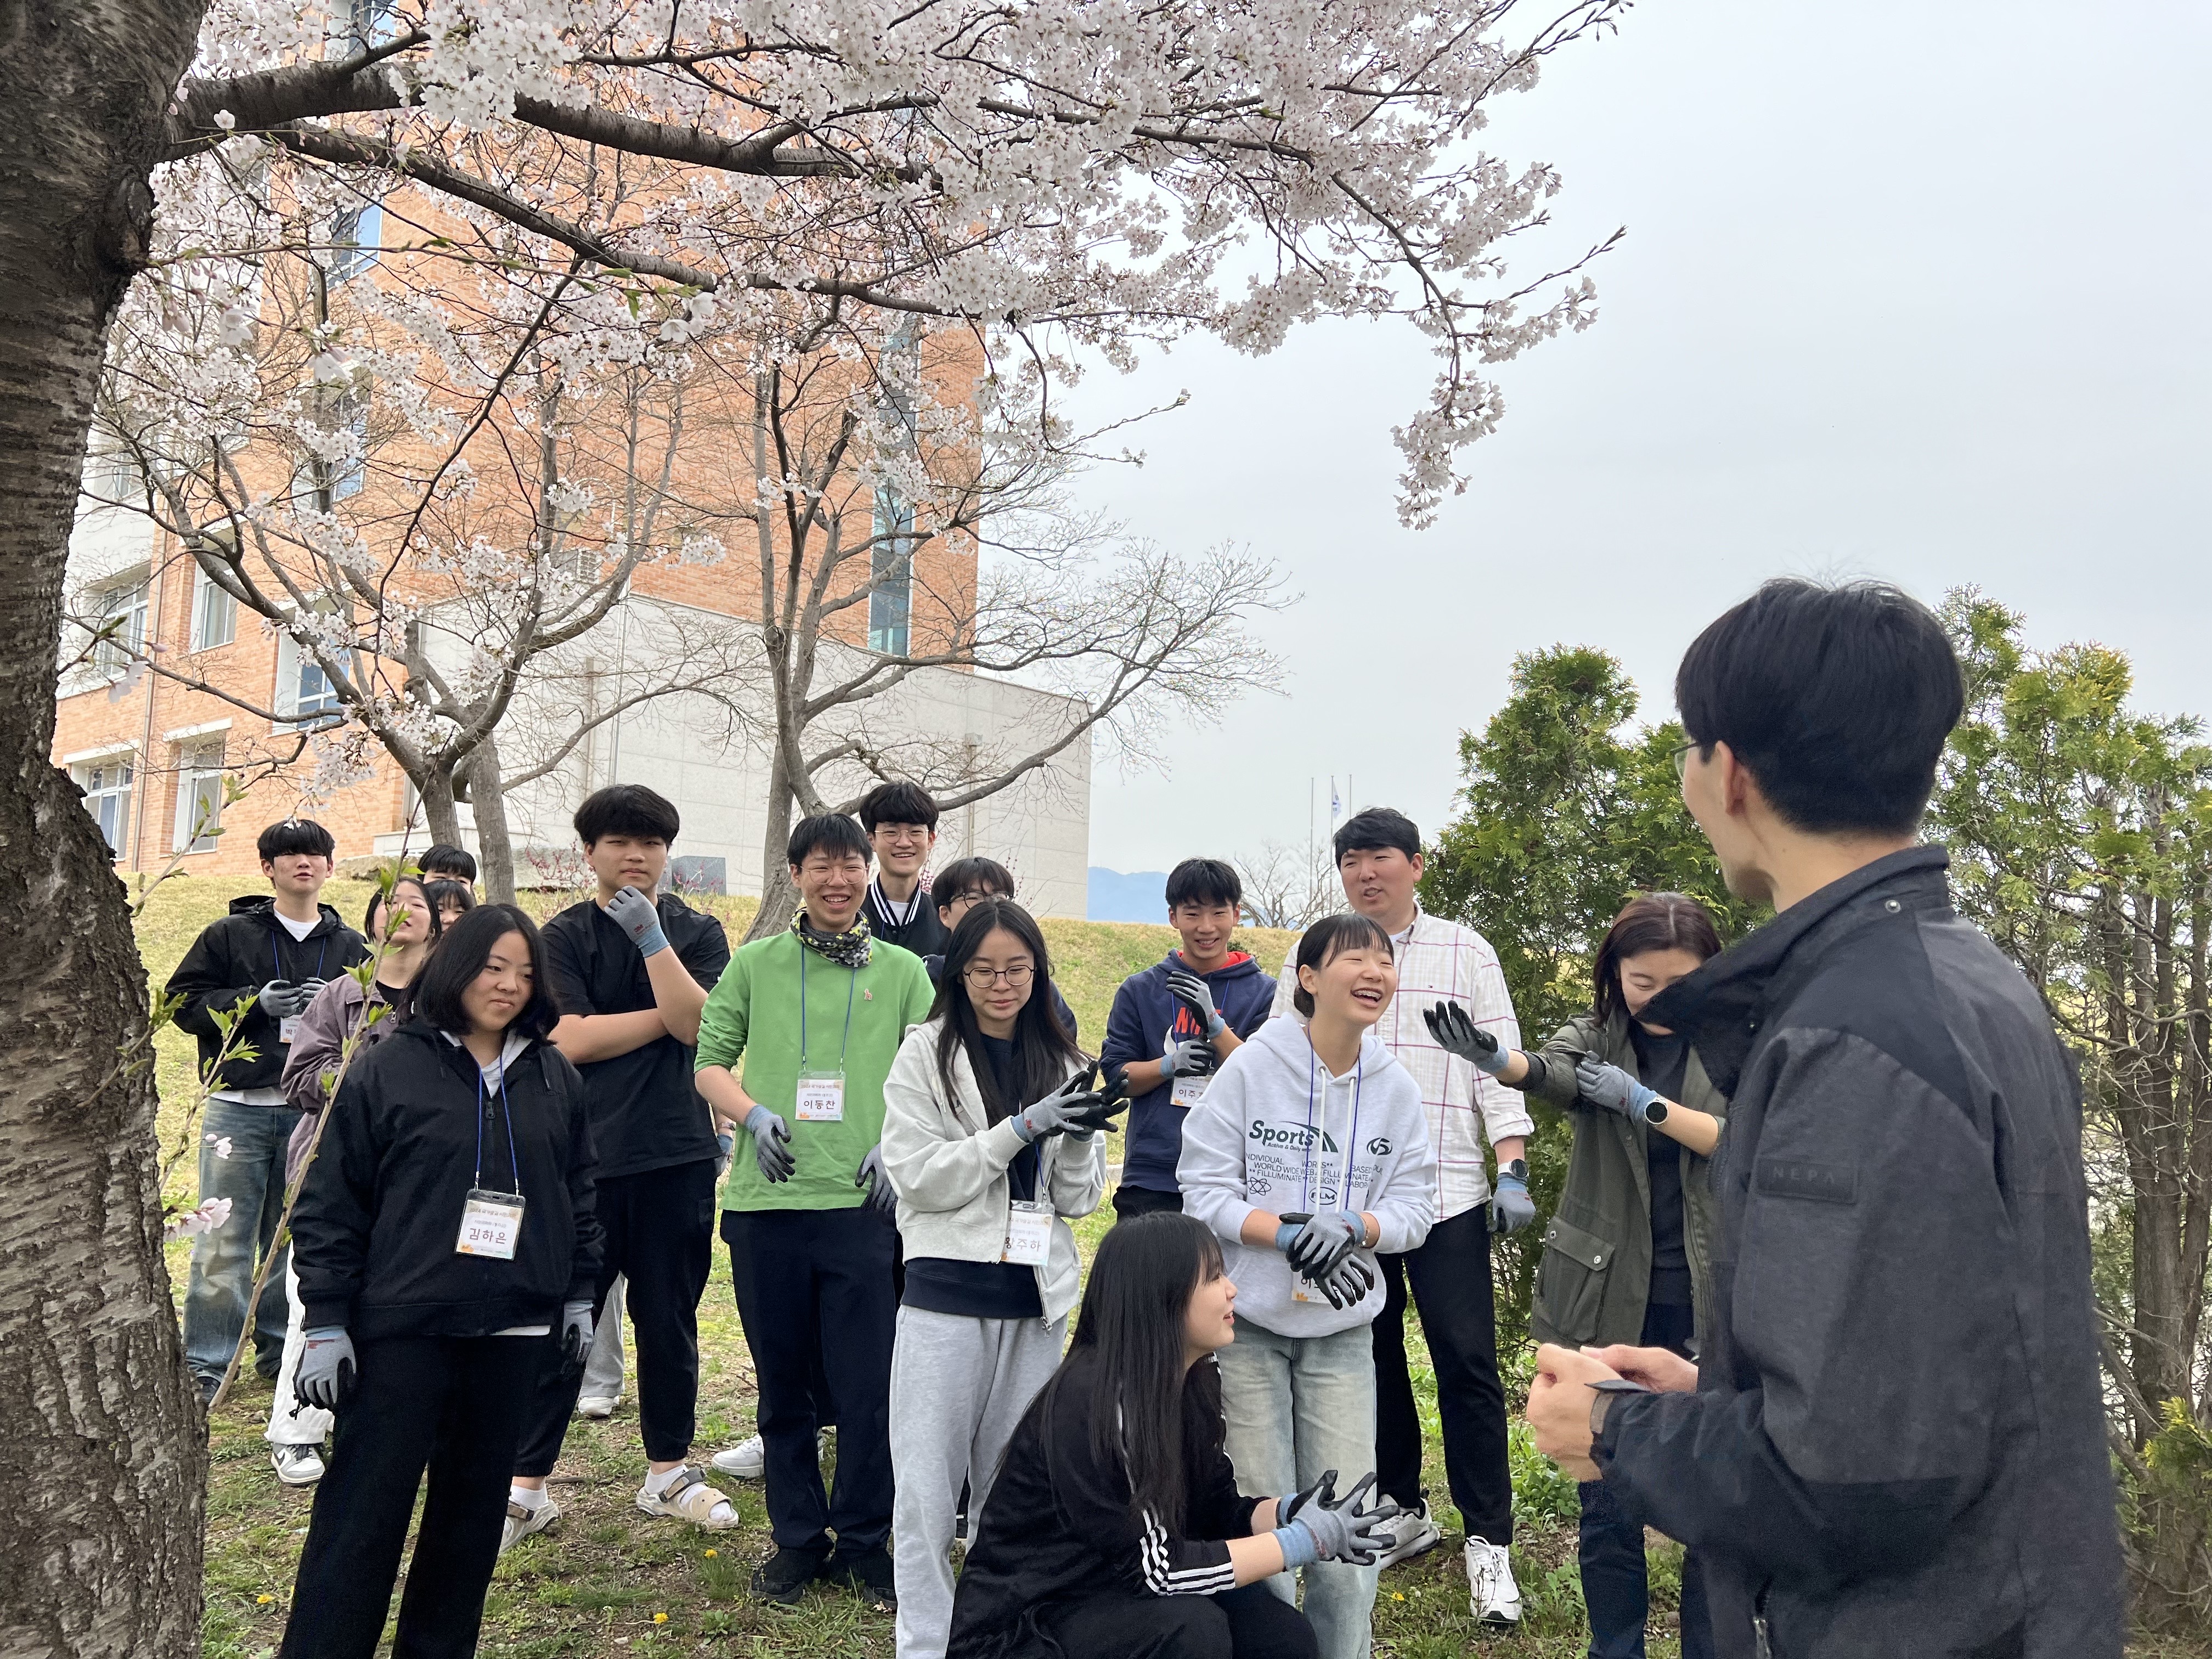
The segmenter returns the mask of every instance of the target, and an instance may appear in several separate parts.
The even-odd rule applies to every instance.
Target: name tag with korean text
[[[279,1024],[279,1042],[289,1046],[295,1040],[297,1030],[301,1022],[301,1016],[280,1018]]]
[[[467,1192],[456,1253],[505,1261],[514,1259],[525,1211],[525,1199],[520,1194],[473,1188]]]
[[[1194,1106],[1201,1101],[1211,1079],[1211,1074],[1194,1076],[1180,1076],[1171,1079],[1170,1103],[1174,1107],[1188,1109]]]
[[[803,1073],[797,1081],[795,1097],[795,1116],[799,1121],[839,1122],[843,1120],[844,1077],[840,1073]]]
[[[1034,1267],[1044,1265],[1048,1261],[1054,1212],[1049,1204],[1023,1200],[1012,1200],[1002,1262]]]

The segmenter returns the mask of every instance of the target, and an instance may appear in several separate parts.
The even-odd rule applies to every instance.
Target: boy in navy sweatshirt
[[[1121,1182],[1113,1201],[1121,1218],[1182,1207],[1176,1174],[1185,1112],[1202,1097],[1212,1072],[1268,1018],[1276,985],[1249,953],[1231,949],[1233,931],[1241,914],[1242,886],[1235,869],[1223,860],[1186,859],[1170,873],[1165,890],[1167,919],[1181,936],[1182,946],[1154,966],[1128,978],[1115,994],[1101,1058],[1126,1066],[1132,1101]]]

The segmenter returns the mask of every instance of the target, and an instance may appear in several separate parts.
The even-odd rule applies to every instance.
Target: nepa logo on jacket
[[[1318,1150],[1333,1155],[1340,1151],[1334,1139],[1316,1127],[1304,1124],[1279,1124],[1255,1119],[1250,1124],[1248,1133],[1251,1141],[1263,1147],[1278,1147],[1297,1151]]]

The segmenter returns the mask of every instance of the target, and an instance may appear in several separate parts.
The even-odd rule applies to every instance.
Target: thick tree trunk
[[[424,817],[426,844],[464,845],[460,829],[453,777],[450,772],[442,769],[413,777]],[[419,854],[420,847],[411,849]]]
[[[200,1410],[185,1374],[161,1246],[146,988],[122,886],[74,786],[51,764],[60,608],[68,541],[108,319],[146,250],[153,199],[147,183],[164,105],[189,60],[202,7],[190,0],[0,0],[0,35],[9,42],[11,93],[0,153],[0,606],[22,648],[0,654],[0,903],[9,919],[9,947],[0,962],[0,1393],[11,1418],[0,1460],[0,1653],[162,1659],[198,1651],[205,1462]]]
[[[488,901],[512,904],[516,898],[514,854],[496,744],[488,735],[475,750],[468,763],[469,799],[477,837],[480,872]]]
[[[788,862],[789,835],[795,795],[780,752],[772,763],[766,807],[766,826],[763,833],[761,905],[747,936],[747,941],[772,935],[787,927],[796,909],[798,894],[789,880]]]

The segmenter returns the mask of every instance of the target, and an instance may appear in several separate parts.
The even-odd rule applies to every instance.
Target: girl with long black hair
[[[305,1345],[296,1386],[303,1400],[338,1413],[330,1469],[318,1488],[282,1650],[288,1659],[370,1659],[381,1632],[417,1492],[428,1473],[428,1492],[393,1648],[394,1659],[472,1655],[500,1540],[517,1439],[549,1339],[579,1368],[589,1346],[600,1235],[593,1209],[592,1152],[580,1074],[545,1039],[558,1018],[546,987],[537,929],[518,908],[486,904],[450,927],[415,983],[415,1016],[349,1066],[295,1210],[295,1250]]]
[[[1664,892],[1639,895],[1620,911],[1595,956],[1593,1009],[1561,1027],[1537,1053],[1499,1046],[1447,1004],[1424,1015],[1440,1043],[1503,1082],[1573,1113],[1574,1146],[1557,1211],[1546,1230],[1530,1323],[1534,1339],[1571,1347],[1627,1345],[1692,1355],[1710,1297],[1709,1262],[1718,1218],[1707,1175],[1728,1107],[1684,1037],[1641,1017],[1653,998],[1722,950],[1711,913],[1687,895]],[[1581,1483],[1580,1567],[1591,1630],[1590,1659],[1643,1659],[1649,1599],[1642,1524],[1601,1480]],[[1713,1651],[1698,1562],[1684,1560],[1680,1629],[1684,1659],[1701,1659]]]
[[[1318,1649],[1304,1615],[1261,1582],[1316,1559],[1373,1560],[1386,1542],[1395,1505],[1360,1511],[1371,1473],[1339,1498],[1332,1478],[1294,1496],[1243,1498],[1224,1448],[1221,1383],[1213,1356],[1236,1340],[1236,1285],[1226,1277],[1220,1244],[1200,1221],[1164,1212],[1123,1221],[1106,1235],[1092,1267],[1068,1359],[1024,1413],[1006,1454],[962,1574],[951,1623],[951,1651],[969,1659],[1312,1659]]]
[[[1070,1222],[1096,1209],[1105,1185],[1104,1146],[1096,1132],[1111,1104],[1088,1092],[1092,1067],[1053,1011],[1047,945],[1035,921],[1013,902],[993,898],[974,904],[951,934],[931,1019],[908,1031],[885,1084],[883,1158],[896,1194],[906,1267],[890,1379],[898,1659],[942,1659],[951,1617],[954,1587],[947,1557],[962,1484],[969,1486],[970,1517],[982,1513],[1000,1458],[1024,1411],[1057,1367],[1080,1270]]]

